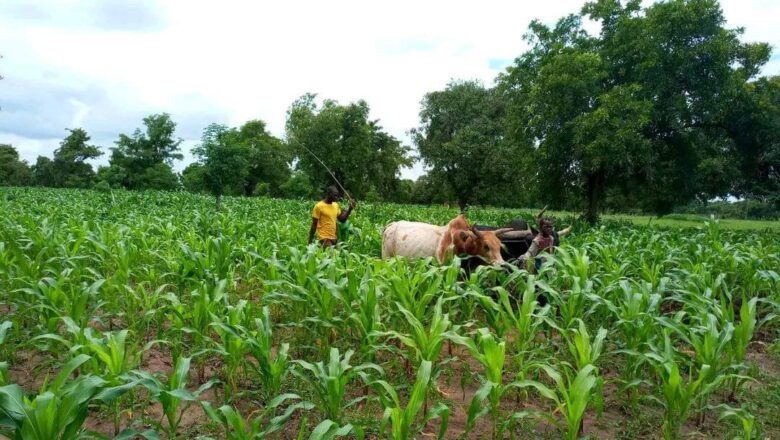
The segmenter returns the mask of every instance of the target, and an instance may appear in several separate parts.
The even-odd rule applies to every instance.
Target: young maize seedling
[[[5,321],[0,324],[0,353],[2,353],[3,347],[6,337],[8,330],[14,325],[9,321]],[[9,382],[8,371],[8,363],[4,361],[0,363],[0,386],[4,385]]]
[[[423,407],[432,377],[432,365],[431,361],[423,360],[418,369],[415,382],[409,395],[409,399],[405,407],[402,407],[398,394],[393,386],[382,380],[375,381],[371,384],[376,388],[385,409],[379,431],[383,434],[389,428],[388,438],[394,440],[410,440],[415,439],[429,421],[441,417],[441,423],[437,439],[442,439],[447,430],[449,413],[449,409],[443,404],[436,405],[424,418],[417,422],[420,411]]]
[[[349,349],[342,358],[337,348],[331,348],[329,360],[327,364],[321,361],[315,364],[300,360],[293,361],[300,367],[292,370],[295,375],[311,386],[314,394],[314,402],[325,414],[328,419],[340,424],[345,409],[365,399],[366,396],[360,397],[345,404],[343,401],[347,391],[347,387],[358,375],[366,384],[370,383],[369,377],[364,373],[368,370],[373,370],[379,374],[383,374],[382,368],[377,365],[368,363],[352,367],[349,362],[355,351]]]
[[[664,334],[664,348],[660,349],[653,347],[653,351],[645,355],[653,362],[660,384],[662,399],[652,395],[648,397],[664,407],[663,437],[668,440],[678,438],[680,430],[695,402],[704,400],[724,381],[730,378],[730,374],[712,375],[712,368],[706,364],[699,366],[698,371],[689,363],[688,374],[684,376],[681,372],[677,359],[678,355],[671,343],[668,329]]]
[[[175,362],[173,371],[170,377],[161,380],[145,371],[133,371],[132,376],[137,379],[139,384],[147,389],[151,398],[160,403],[167,422],[164,426],[161,420],[156,423],[159,429],[164,430],[171,439],[177,439],[177,431],[183,415],[194,401],[205,391],[215,384],[214,380],[207,382],[199,387],[196,391],[192,392],[187,389],[187,384],[191,362],[191,358],[178,358]]]
[[[540,382],[528,380],[517,381],[514,385],[522,388],[527,387],[534,388],[542,396],[552,401],[555,405],[557,411],[561,414],[565,421],[564,438],[571,440],[578,439],[582,426],[582,421],[589,402],[593,399],[593,389],[597,386],[598,378],[596,374],[596,368],[590,364],[579,370],[573,370],[567,365],[563,363],[563,374],[555,370],[552,366],[544,364],[539,366],[555,384],[555,388],[550,388]],[[559,422],[550,415],[540,415],[554,424],[560,426]],[[576,371],[576,375],[572,374]]]
[[[327,419],[317,425],[308,438],[310,440],[329,440],[350,435],[354,436],[358,440],[363,440],[364,436],[363,430],[357,426],[349,424],[342,426],[328,419]]]
[[[89,411],[89,405],[94,402],[111,402],[133,387],[135,383],[124,384],[117,386],[110,386],[108,382],[98,377],[90,375],[82,375],[69,382],[69,376],[90,358],[83,354],[72,359],[64,365],[51,384],[45,382],[38,394],[30,399],[26,397],[21,387],[15,384],[0,387],[0,435],[19,440],[77,440],[83,437],[83,425]]]
[[[508,427],[508,423],[499,423],[501,412],[500,403],[505,394],[513,388],[517,387],[517,383],[505,384],[503,380],[506,343],[503,339],[500,343],[486,327],[478,330],[476,337],[477,342],[465,337],[458,337],[454,340],[468,349],[472,357],[484,367],[484,381],[482,386],[477,392],[472,400],[468,409],[466,426],[465,431],[467,435],[474,427],[477,419],[489,412],[491,418],[493,438],[503,438],[503,432]],[[488,401],[488,405],[483,407],[484,401]]]
[[[256,360],[256,365],[250,362],[249,366],[253,369],[262,386],[264,397],[266,401],[280,392],[283,382],[289,370],[289,344],[281,343],[276,350],[273,341],[273,325],[271,321],[269,308],[265,306],[262,310],[261,318],[255,318],[255,328],[247,333],[246,338],[250,356]]]
[[[300,410],[307,411],[315,407],[311,403],[299,401],[300,397],[294,394],[285,394],[276,397],[269,402],[261,412],[252,419],[248,426],[243,416],[233,407],[225,405],[215,410],[208,401],[201,402],[205,412],[211,420],[223,426],[226,440],[262,440],[267,438],[272,434],[282,429],[296,411]],[[285,410],[281,414],[275,415],[280,408]],[[292,403],[285,408],[287,403]]]

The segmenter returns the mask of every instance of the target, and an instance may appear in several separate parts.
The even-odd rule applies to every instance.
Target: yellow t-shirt
[[[337,240],[337,217],[342,213],[338,203],[336,202],[329,204],[323,201],[319,201],[315,206],[312,212],[312,217],[318,220],[316,232],[319,240]]]

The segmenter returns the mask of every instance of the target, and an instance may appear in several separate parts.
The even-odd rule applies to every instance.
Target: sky
[[[410,145],[408,131],[419,124],[420,101],[426,92],[443,89],[452,79],[477,79],[488,85],[527,47],[522,37],[532,19],[551,24],[566,14],[579,12],[584,0],[512,1],[342,1],[158,0],[0,0],[0,103],[0,142],[15,145],[23,159],[33,164],[38,155],[51,156],[69,128],[83,127],[92,137],[92,142],[108,153],[94,163],[107,164],[109,150],[120,133],[131,134],[148,114],[169,112],[176,123],[185,158],[174,167],[180,171],[193,159],[188,150],[198,143],[203,128],[213,122],[237,126],[250,119],[263,119],[272,133],[283,138],[286,110],[297,97],[310,92],[345,104],[362,98],[370,104],[371,114],[390,133]],[[745,27],[743,41],[763,41],[780,48],[780,27],[775,22],[780,15],[780,0],[723,0],[721,4],[729,27]],[[780,49],[761,72],[780,75]],[[422,164],[402,171],[402,177],[415,178],[423,172]],[[588,30],[598,30],[591,22]]]

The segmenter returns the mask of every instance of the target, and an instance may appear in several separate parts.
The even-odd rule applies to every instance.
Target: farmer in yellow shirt
[[[342,212],[337,201],[341,195],[335,186],[329,186],[326,191],[326,198],[316,204],[312,212],[312,222],[309,235],[308,243],[312,244],[315,232],[320,243],[324,247],[330,247],[337,243],[338,238],[336,221],[345,222],[347,221],[356,204],[354,200],[350,201],[349,208]]]

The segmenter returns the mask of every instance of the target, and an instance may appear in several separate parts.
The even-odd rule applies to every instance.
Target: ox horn
[[[471,232],[475,234],[475,235],[478,239],[482,239],[483,237],[483,236],[482,232],[477,230],[476,225],[472,225],[470,228]]]
[[[493,231],[497,238],[504,234],[510,232],[514,230],[511,228],[502,228],[494,231]]]

